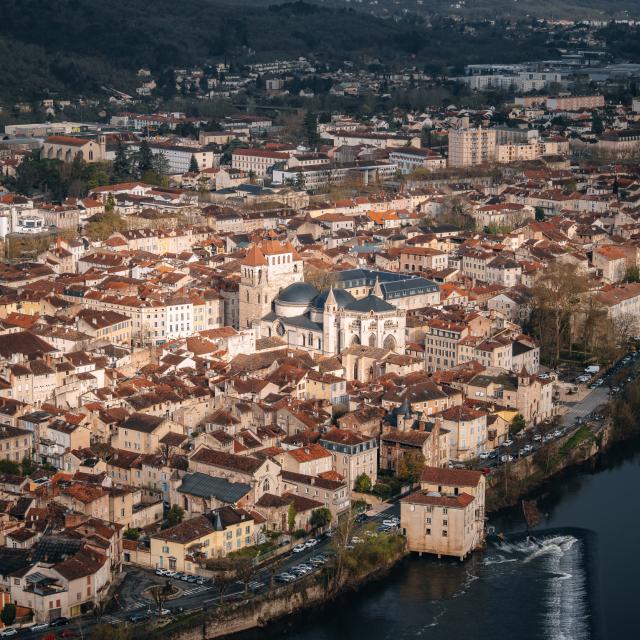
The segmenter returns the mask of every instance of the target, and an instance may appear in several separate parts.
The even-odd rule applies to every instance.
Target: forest
[[[403,64],[462,67],[466,63],[491,60],[496,62],[543,58],[553,54],[543,32],[507,29],[507,22],[479,23],[469,30],[461,23],[445,18],[434,18],[427,23],[410,16],[400,20],[386,20],[345,8],[330,8],[300,1],[255,6],[226,0],[154,0],[151,12],[147,0],[113,0],[107,3],[96,0],[3,0],[0,4],[0,102],[10,99],[37,100],[46,95],[99,95],[103,85],[130,92],[135,86],[135,72],[142,67],[148,67],[159,77],[171,69],[223,60],[242,64],[277,58],[311,55],[326,61],[384,61],[384,65]]]

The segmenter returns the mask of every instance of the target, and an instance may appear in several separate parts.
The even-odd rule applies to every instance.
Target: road
[[[582,419],[593,412],[600,406],[608,402],[608,393],[609,389],[603,385],[596,389],[592,389],[581,401],[573,403],[566,403],[569,408],[565,413],[560,415],[561,424],[568,427],[573,426],[578,419]]]
[[[153,585],[164,585],[167,579],[156,575],[154,571],[131,566],[125,570],[126,575],[116,592],[113,601],[117,608],[109,613],[102,616],[100,623],[117,625],[127,622],[132,615],[144,613],[155,612],[156,606],[152,599],[143,595],[143,591]],[[185,610],[215,608],[219,601],[219,592],[211,585],[197,585],[176,580],[171,582],[182,591],[179,596],[166,602],[165,607],[170,610],[175,611],[181,608]],[[280,573],[315,556],[328,551],[332,543],[331,538],[320,541],[315,547],[299,553],[287,552],[277,563],[276,573]],[[73,619],[68,626],[36,633],[20,632],[17,637],[42,638],[51,633],[59,634],[64,628],[86,637],[97,623],[93,616],[89,615]],[[392,515],[399,516],[400,510],[399,504],[393,504],[379,513],[372,516],[364,523],[354,528],[354,533],[370,523],[378,523]],[[271,570],[265,568],[258,571],[253,579],[264,585],[255,593],[263,593],[270,588]],[[225,599],[231,599],[245,593],[244,584],[237,583],[223,595]]]

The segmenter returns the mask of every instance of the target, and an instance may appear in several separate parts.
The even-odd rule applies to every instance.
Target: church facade
[[[385,301],[379,294],[379,287],[374,287],[367,296],[358,300],[345,290],[337,289],[321,292],[310,284],[302,282],[290,285],[281,291],[275,300],[274,309],[260,320],[260,336],[264,337],[276,335],[282,337],[291,346],[326,355],[335,355],[351,345],[364,345],[383,348],[404,353],[406,312]]]

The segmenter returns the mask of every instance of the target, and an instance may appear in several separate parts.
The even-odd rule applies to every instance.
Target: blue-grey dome
[[[309,304],[317,297],[319,292],[313,285],[303,282],[291,284],[280,292],[277,297],[277,303],[290,304],[305,305]]]
[[[342,308],[355,301],[354,296],[344,289],[334,288],[333,292],[336,302],[338,308]],[[321,310],[324,310],[326,300],[329,294],[329,290],[325,290],[317,296],[313,303],[313,308]]]

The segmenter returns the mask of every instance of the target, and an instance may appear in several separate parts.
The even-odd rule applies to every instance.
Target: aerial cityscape
[[[235,636],[248,640],[410,639],[445,640],[600,640],[635,638],[638,508],[625,499],[640,487],[640,3],[636,0],[576,0],[529,3],[504,0],[110,0],[3,0],[0,7],[0,639],[203,640]]]

